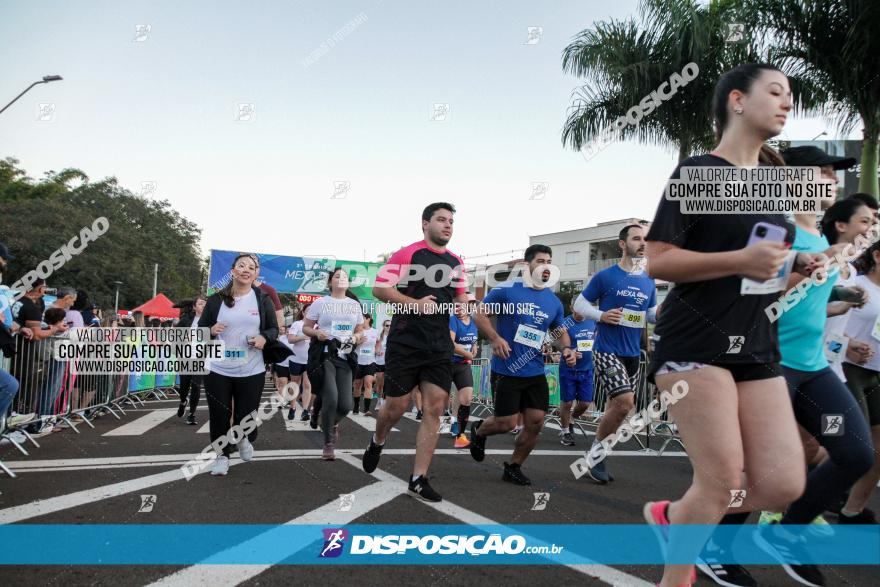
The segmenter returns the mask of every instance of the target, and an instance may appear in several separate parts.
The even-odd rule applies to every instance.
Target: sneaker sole
[[[435,500],[430,500],[424,497],[420,494],[408,488],[407,492],[410,496],[424,502],[429,503],[438,503],[442,501],[442,498]]]
[[[812,583],[803,578],[792,569],[790,564],[785,561],[776,550],[761,534],[757,527],[753,532],[753,539],[757,546],[774,558],[785,571],[787,575],[798,583],[812,587],[822,587],[822,586]]]

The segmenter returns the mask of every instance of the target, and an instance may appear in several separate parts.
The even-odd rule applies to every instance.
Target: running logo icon
[[[543,33],[543,26],[528,26],[527,29],[527,40],[523,43],[526,45],[535,45],[539,43],[542,37]]]
[[[739,43],[743,41],[745,36],[745,29],[744,24],[738,23],[728,23],[727,27],[728,29],[725,41],[727,43]]]
[[[547,505],[549,501],[549,493],[543,492],[545,493],[535,492],[534,495],[534,503],[531,509],[533,511],[541,511],[545,510]]]
[[[738,354],[742,349],[744,343],[745,337],[743,336],[729,336],[729,347],[727,351],[728,354]]]
[[[531,194],[528,200],[541,200],[545,199],[549,192],[549,182],[531,182]]]
[[[137,513],[151,513],[156,503],[156,495],[140,495],[142,502],[140,507]]]
[[[353,507],[355,499],[355,494],[340,494],[340,505],[338,511],[343,512],[350,511]]]
[[[839,414],[822,414],[822,434],[828,436],[841,436],[844,432],[844,428],[843,415]]]
[[[332,558],[339,557],[342,553],[344,549],[344,544],[348,537],[348,531],[344,529],[323,529],[324,541],[323,548],[318,558]]]
[[[730,498],[729,508],[741,507],[747,494],[746,490],[730,490],[731,500]]]

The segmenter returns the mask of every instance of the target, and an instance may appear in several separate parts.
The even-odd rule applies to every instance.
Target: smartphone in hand
[[[764,222],[758,222],[753,226],[747,246],[750,246],[759,242],[763,241],[780,242],[784,244],[787,232],[785,228],[772,224]]]

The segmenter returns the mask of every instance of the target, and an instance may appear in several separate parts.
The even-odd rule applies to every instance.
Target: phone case
[[[785,228],[772,224],[764,222],[759,222],[753,227],[747,246],[750,246],[758,242],[765,241],[784,242],[787,233]],[[763,227],[767,230],[767,234],[760,238],[757,234],[757,230],[759,227]]]

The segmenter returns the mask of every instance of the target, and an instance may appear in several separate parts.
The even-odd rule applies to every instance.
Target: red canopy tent
[[[140,311],[146,316],[164,319],[179,318],[180,312],[178,308],[173,308],[173,302],[163,294],[159,293],[155,297],[141,305],[131,310],[130,312]]]

